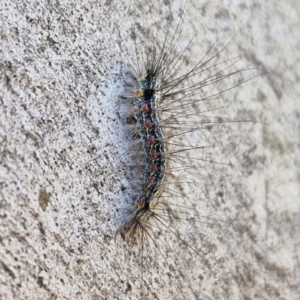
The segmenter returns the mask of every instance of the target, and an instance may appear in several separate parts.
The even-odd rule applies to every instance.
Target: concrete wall
[[[126,150],[117,96],[122,89],[122,71],[125,61],[134,59],[134,28],[137,44],[141,41],[144,28],[149,28],[161,41],[164,37],[163,26],[166,16],[171,14],[176,22],[183,4],[179,1],[160,1],[140,3],[133,1],[0,1],[1,44],[0,48],[0,299],[299,299],[300,289],[300,146],[300,66],[300,5],[298,0],[282,1],[188,1],[184,17],[185,24],[184,39],[195,35],[189,63],[193,64],[217,38],[222,46],[231,41],[223,53],[225,57],[242,55],[244,65],[249,63],[266,73],[229,91],[223,97],[228,108],[224,111],[229,117],[256,122],[220,126],[210,132],[221,149],[212,152],[214,161],[230,162],[234,167],[207,164],[195,179],[196,185],[184,185],[185,205],[193,209],[193,217],[178,231],[196,251],[182,244],[181,240],[165,230],[159,242],[160,249],[145,250],[147,257],[141,267],[138,246],[132,248],[120,239],[114,240],[118,214],[124,200],[130,198],[126,188],[130,184],[126,177],[126,164],[123,159]],[[205,213],[216,226],[206,225]]]

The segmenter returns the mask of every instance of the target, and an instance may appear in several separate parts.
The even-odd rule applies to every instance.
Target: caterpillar
[[[159,268],[169,264],[169,268],[175,272],[174,260],[169,253],[179,253],[186,258],[184,266],[199,268],[201,274],[195,281],[200,282],[196,295],[203,294],[203,286],[211,280],[220,280],[217,273],[224,263],[214,266],[208,261],[210,243],[208,237],[204,235],[195,240],[192,232],[199,226],[203,229],[217,226],[222,232],[220,239],[227,237],[226,228],[230,224],[224,215],[219,220],[214,216],[198,212],[200,199],[198,190],[193,200],[187,195],[189,189],[197,190],[199,182],[193,180],[202,176],[207,165],[213,165],[212,169],[220,169],[232,166],[230,162],[214,159],[215,150],[220,145],[211,143],[213,127],[249,121],[244,119],[225,117],[218,112],[225,110],[224,105],[220,104],[223,100],[223,95],[230,90],[237,87],[256,76],[252,71],[258,70],[248,65],[239,67],[240,57],[221,58],[233,38],[219,48],[216,42],[207,48],[193,66],[189,68],[189,55],[192,51],[192,39],[182,44],[184,32],[183,21],[184,8],[174,29],[172,20],[168,22],[162,45],[157,42],[154,33],[146,33],[145,43],[136,45],[136,60],[124,69],[124,88],[120,96],[122,120],[125,128],[124,139],[124,146],[127,141],[127,175],[131,185],[128,189],[128,200],[120,210],[122,211],[117,231],[125,240],[137,248],[130,248],[138,259],[136,262],[140,267],[141,296],[144,300],[149,292],[145,274],[148,269],[157,267],[156,257],[161,256],[164,262]],[[172,282],[171,300],[182,287],[174,287],[175,275],[170,272],[161,276],[159,281]],[[148,299],[161,298],[152,290]],[[214,275],[203,279],[210,269]],[[185,299],[182,294],[175,299]],[[199,136],[202,143],[198,144]],[[231,82],[232,77],[237,82]],[[210,189],[216,188],[211,184]],[[246,79],[241,76],[247,74]]]

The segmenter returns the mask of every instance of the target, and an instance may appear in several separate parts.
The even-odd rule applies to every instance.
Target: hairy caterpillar
[[[196,191],[201,183],[196,181],[205,173],[205,168],[212,164],[217,169],[231,165],[227,160],[214,160],[215,148],[220,148],[211,136],[214,126],[248,121],[244,119],[226,117],[221,113],[224,106],[223,94],[253,77],[252,68],[248,66],[239,67],[240,57],[221,57],[232,40],[220,47],[214,42],[190,68],[188,60],[189,55],[192,51],[192,40],[181,43],[184,32],[182,21],[183,11],[179,20],[173,28],[173,22],[169,20],[162,44],[157,43],[155,34],[146,34],[145,43],[136,46],[136,61],[125,72],[125,87],[120,97],[124,109],[122,115],[126,129],[124,140],[130,140],[127,152],[129,154],[127,175],[130,179],[129,200],[124,206],[118,231],[123,237],[131,242],[136,240],[138,248],[132,248],[140,266],[143,297],[145,299],[146,288],[150,283],[145,280],[145,270],[158,267],[162,269],[167,265],[175,272],[176,260],[173,256],[185,257],[185,266],[199,268],[197,294],[202,294],[204,286],[212,280],[220,280],[218,270],[224,263],[221,258],[218,266],[213,266],[209,261],[211,243],[207,234],[196,238],[192,235],[196,227],[209,231],[217,225],[219,231],[225,227],[219,239],[228,238],[227,227],[230,223],[223,215],[218,221],[216,216],[211,216],[209,211],[198,211],[201,198],[209,196],[210,192],[202,192]],[[158,286],[163,282],[164,286],[172,285],[171,299],[183,286],[174,288],[174,279],[177,275],[169,271],[160,278]],[[192,200],[188,193],[189,189],[197,192]],[[163,264],[156,262],[158,256],[163,257]],[[184,295],[177,295],[177,299],[185,299]],[[152,288],[150,299],[156,294]],[[207,272],[214,274],[204,278]],[[243,73],[247,73],[246,79],[242,77]],[[210,184],[209,189],[217,188]],[[163,296],[155,296],[163,300]],[[216,189],[222,198],[220,190]],[[187,282],[187,287],[191,288]],[[152,281],[151,286],[155,285]]]

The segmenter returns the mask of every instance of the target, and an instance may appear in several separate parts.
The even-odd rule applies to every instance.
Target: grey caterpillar
[[[204,208],[200,205],[206,202],[213,190],[222,198],[222,186],[216,186],[217,183],[206,185],[207,180],[200,181],[205,175],[208,169],[219,172],[232,166],[226,157],[215,159],[215,149],[222,152],[220,145],[212,138],[215,128],[227,126],[232,123],[238,125],[252,120],[237,117],[231,118],[226,116],[227,104],[224,95],[258,75],[259,71],[250,65],[244,65],[240,56],[226,57],[225,53],[234,38],[220,46],[217,41],[206,48],[194,64],[190,63],[189,58],[195,46],[193,40],[185,37],[186,28],[183,23],[185,6],[179,14],[179,21],[167,20],[164,36],[159,43],[155,32],[147,31],[141,41],[136,40],[134,61],[126,65],[124,73],[124,88],[120,96],[120,113],[123,119],[126,160],[125,164],[128,168],[126,174],[131,185],[127,192],[129,200],[120,208],[119,222],[117,231],[130,246],[135,262],[139,267],[139,279],[142,299],[153,299],[154,295],[159,299],[183,299],[187,298],[180,292],[184,287],[176,287],[176,277],[185,275],[177,271],[177,257],[184,258],[182,264],[184,268],[193,268],[197,270],[193,285],[197,286],[195,293],[205,298],[203,291],[205,285],[214,280],[221,280],[218,270],[225,265],[222,256],[218,265],[211,263],[217,256],[211,254],[212,243],[209,232],[217,230],[219,240],[228,238],[227,228],[232,220],[219,211],[215,214],[215,207]],[[172,287],[166,298],[158,292],[160,286]],[[159,269],[160,275],[156,278],[147,276],[151,269]],[[193,289],[187,282],[186,288]]]

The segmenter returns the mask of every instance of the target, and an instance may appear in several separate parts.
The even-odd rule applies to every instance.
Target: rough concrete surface
[[[194,64],[215,40],[222,45],[230,42],[222,53],[225,57],[243,55],[243,64],[250,64],[265,73],[227,92],[224,96],[226,103],[225,115],[243,120],[255,119],[257,123],[242,123],[220,126],[210,132],[220,147],[215,152],[214,161],[230,161],[233,167],[211,164],[191,175],[198,184],[183,184],[182,191],[186,198],[177,200],[185,205],[186,227],[176,225],[189,247],[168,230],[164,230],[158,244],[162,248],[146,251],[148,258],[140,259],[138,246],[131,247],[119,238],[114,240],[121,204],[129,197],[130,183],[123,157],[126,153],[117,95],[122,91],[122,70],[127,61],[135,59],[134,41],[139,44],[145,29],[150,29],[161,43],[164,36],[163,26],[167,16],[171,15],[175,25],[184,4],[180,1],[87,1],[10,1],[0,0],[0,268],[0,299],[296,299],[300,298],[300,71],[300,5],[298,0],[280,1],[225,1],[189,0],[185,9],[183,40],[194,36],[189,64]]]

